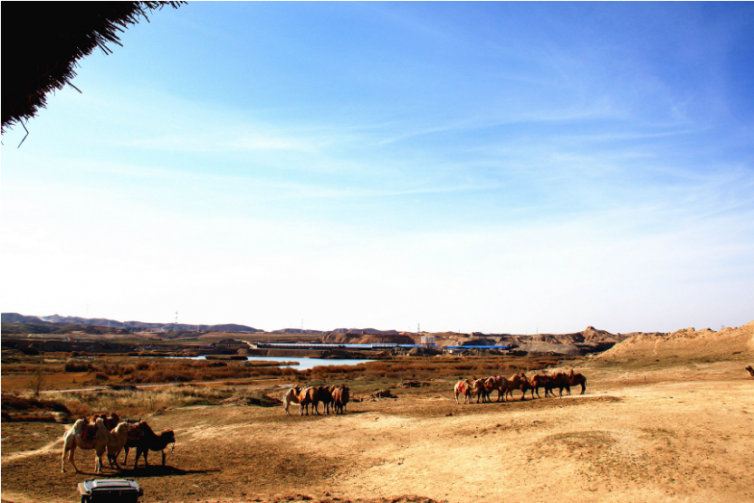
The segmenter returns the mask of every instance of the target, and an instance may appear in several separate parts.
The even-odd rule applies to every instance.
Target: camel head
[[[72,428],[75,432],[79,433],[83,431],[87,424],[87,420],[83,418],[81,418],[76,420]]]
[[[173,430],[164,430],[164,431],[160,433],[160,438],[166,441],[165,447],[167,444],[171,444],[171,453],[173,452],[175,445],[176,441],[175,436]]]

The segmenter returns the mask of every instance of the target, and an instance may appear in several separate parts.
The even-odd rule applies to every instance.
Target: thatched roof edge
[[[98,47],[107,54],[113,53],[108,44],[121,45],[118,34],[130,25],[138,23],[142,17],[148,20],[147,12],[161,9],[167,5],[177,9],[183,2],[139,2],[3,2],[3,24],[11,24],[19,37],[12,49],[3,51],[2,106],[2,132],[19,122],[24,123],[34,116],[40,108],[46,107],[46,95],[67,85],[77,89],[71,82],[76,75],[74,69],[80,59],[88,55]],[[4,43],[10,42],[4,37]]]

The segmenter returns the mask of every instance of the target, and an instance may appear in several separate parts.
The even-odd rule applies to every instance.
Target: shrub
[[[64,368],[65,372],[88,372],[93,370],[93,366],[90,362],[82,361],[83,362],[73,361],[66,361]]]

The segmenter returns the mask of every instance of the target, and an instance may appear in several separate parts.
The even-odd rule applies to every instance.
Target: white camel
[[[77,447],[87,450],[95,449],[95,473],[101,473],[102,465],[102,456],[107,448],[110,438],[110,434],[105,426],[102,418],[97,418],[95,424],[95,433],[93,437],[85,439],[83,437],[84,429],[89,426],[85,419],[80,419],[75,422],[72,428],[67,431],[64,436],[64,445],[62,454],[61,467],[62,472],[65,473],[65,467],[66,455],[70,450],[70,455],[69,459],[75,470],[79,472],[74,460],[75,451]]]
[[[117,457],[125,446],[130,434],[135,431],[140,433],[138,426],[139,423],[120,422],[109,434],[109,440],[107,446],[108,458],[111,468],[114,467],[121,471],[121,467],[117,461]]]
[[[284,409],[286,414],[290,415],[289,411],[289,407],[290,403],[300,404],[300,395],[301,391],[299,387],[296,386],[286,391],[282,398]]]

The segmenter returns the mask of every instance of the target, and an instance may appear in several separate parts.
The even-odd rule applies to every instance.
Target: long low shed
[[[268,342],[259,342],[255,344],[259,348],[293,348],[302,349],[306,348],[321,349],[382,349],[398,347],[403,348],[411,348],[433,346],[437,345],[406,344],[390,343],[356,344],[338,344],[316,343],[290,343]]]

